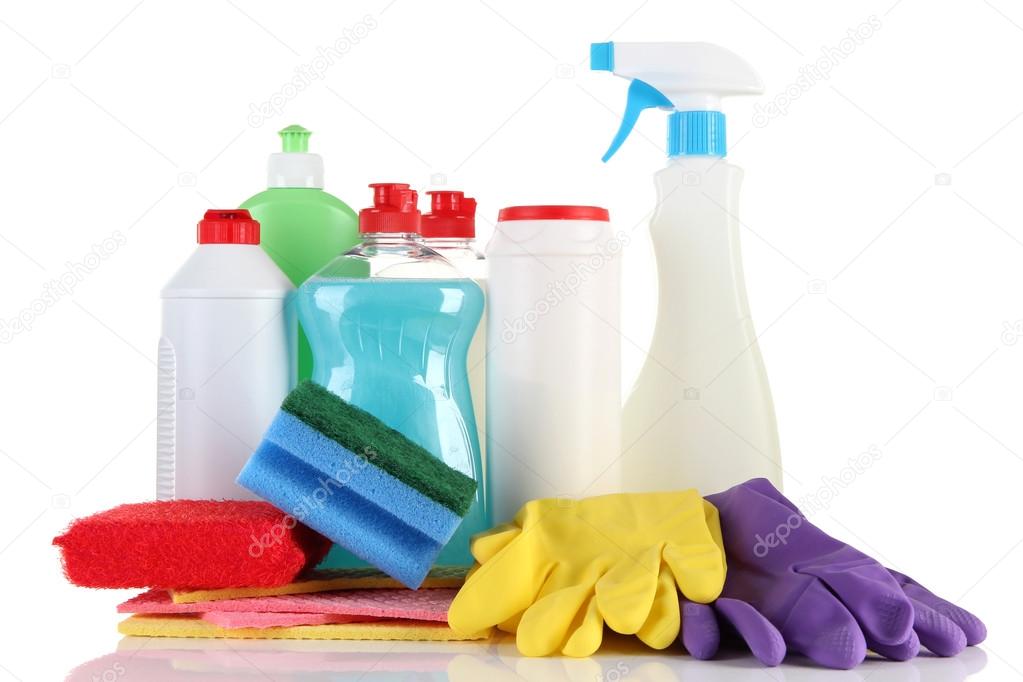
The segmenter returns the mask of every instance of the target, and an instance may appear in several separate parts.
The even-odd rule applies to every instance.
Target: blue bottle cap
[[[672,113],[669,118],[668,139],[668,157],[684,155],[724,157],[726,154],[726,137],[725,114],[717,111],[686,111]]]

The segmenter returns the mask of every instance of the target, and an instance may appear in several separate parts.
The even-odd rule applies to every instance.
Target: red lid
[[[417,207],[418,196],[416,191],[410,189],[407,183],[376,183],[368,185],[373,189],[373,206],[361,210],[359,214],[359,232],[364,233],[377,233],[381,232],[400,233],[416,233],[420,226],[421,214]]]
[[[607,209],[594,206],[564,205],[534,205],[530,206],[516,206],[503,208],[499,212],[498,221],[529,220],[570,220],[609,221],[609,214]]]
[[[431,212],[422,216],[419,234],[426,238],[460,238],[471,239],[475,237],[475,222],[476,200],[465,196],[462,191],[433,191],[427,193],[431,198]]]
[[[245,244],[258,245],[260,241],[260,224],[252,218],[249,211],[244,209],[211,209],[206,211],[203,219],[199,222],[197,235],[199,244]]]

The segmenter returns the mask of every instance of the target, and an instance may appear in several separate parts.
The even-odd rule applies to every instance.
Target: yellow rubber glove
[[[651,648],[658,649],[668,648],[677,638],[681,627],[679,596],[669,571],[662,567],[654,603],[646,622],[637,633],[637,637]],[[718,509],[704,499],[703,504],[704,516],[712,539],[721,551],[722,575],[726,575],[726,563]]]
[[[571,656],[589,656],[600,647],[604,623],[623,635],[643,632],[644,640],[659,643],[678,634],[677,586],[688,599],[698,602],[712,602],[720,593],[724,580],[724,556],[709,527],[703,500],[695,490],[665,493],[617,494],[572,501],[558,498],[531,501],[522,507],[511,524],[498,527],[474,539],[472,551],[481,565],[470,575],[449,609],[449,624],[458,632],[475,633],[497,624],[517,634],[517,645],[523,655],[545,655],[558,651]]]

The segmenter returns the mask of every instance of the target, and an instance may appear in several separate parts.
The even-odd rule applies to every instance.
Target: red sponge
[[[105,588],[137,588],[148,587],[170,589],[194,588],[271,587],[287,584],[305,568],[315,566],[330,548],[330,541],[267,503],[259,501],[223,501],[175,500],[122,505],[75,521],[64,534],[54,539],[53,544],[61,548],[65,574],[70,581],[79,586]]]

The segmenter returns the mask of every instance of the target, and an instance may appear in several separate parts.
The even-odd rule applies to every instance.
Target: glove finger
[[[591,596],[585,607],[578,615],[571,628],[571,634],[562,650],[563,654],[573,657],[585,657],[590,656],[598,650],[602,642],[604,623],[599,610],[595,596]]]
[[[925,604],[951,620],[962,629],[966,636],[967,646],[974,646],[984,641],[988,633],[985,625],[977,616],[962,608],[937,596],[908,576],[889,569],[889,571],[902,586],[904,592],[911,599]]]
[[[715,613],[711,606],[703,603],[696,603],[680,596],[682,643],[687,652],[696,659],[707,660],[713,657],[718,651],[720,644],[720,631]]]
[[[611,629],[623,634],[634,634],[642,627],[652,607],[657,588],[660,562],[660,546],[651,546],[638,555],[633,556],[622,551],[608,571],[597,580],[595,587],[597,603],[604,621]]]
[[[710,603],[720,595],[724,585],[725,575],[725,566],[724,555],[720,546],[711,539],[708,533],[705,541],[688,543],[683,546],[672,543],[666,545],[662,553],[663,560],[670,567],[681,592],[691,601],[703,603]]]
[[[728,598],[720,598],[712,604],[717,614],[731,624],[748,646],[753,654],[761,663],[772,667],[780,664],[786,653],[785,641],[778,629],[750,604],[740,600]]]
[[[638,638],[652,648],[659,650],[666,648],[677,639],[680,629],[679,597],[674,577],[669,568],[662,565],[659,573],[656,592],[653,603],[646,620],[637,632]]]
[[[800,653],[827,668],[849,669],[863,661],[866,654],[866,643],[862,632],[851,612],[820,582],[812,580],[796,602],[782,624],[777,624],[790,651]]]
[[[583,602],[592,598],[596,581],[606,569],[604,561],[593,561],[585,567],[581,574],[563,566],[555,567],[544,582],[531,605],[523,611],[502,622],[499,627],[504,631],[516,633],[521,652],[524,645],[528,651],[540,650],[550,645],[546,642],[557,639],[564,640],[574,628],[573,623],[580,613]],[[554,649],[543,653],[526,655],[545,655]],[[561,647],[560,640],[555,647]],[[554,629],[561,630],[559,635]]]
[[[967,645],[967,637],[964,631],[953,621],[921,601],[914,601],[915,617],[914,628],[922,645],[938,656],[947,657],[955,656],[963,651]]]
[[[829,565],[798,569],[800,573],[814,575],[825,583],[854,616],[861,627],[864,635],[881,644],[895,645],[906,641],[913,626],[914,613],[912,605],[899,585],[886,569],[872,559],[854,551],[852,560],[835,562]]]
[[[473,536],[470,545],[470,550],[476,561],[482,564],[488,561],[521,533],[521,529],[513,524],[501,524],[483,533]]]
[[[708,603],[719,597],[724,585],[726,561],[718,511],[716,507],[705,499],[697,497],[700,506],[694,508],[694,513],[686,514],[679,520],[680,526],[674,536],[679,539],[665,545],[662,557],[671,569],[681,591],[687,599],[695,602]]]
[[[540,598],[523,613],[518,625],[516,640],[519,652],[526,656],[545,656],[561,649],[565,646],[572,624],[580,610],[593,594],[592,585],[578,584],[551,592]]]
[[[920,650],[920,641],[915,631],[911,631],[910,636],[906,641],[895,645],[881,644],[868,638],[867,639],[868,648],[883,657],[895,661],[904,661],[909,660],[917,656]]]
[[[520,541],[510,543],[473,573],[458,592],[449,608],[448,621],[452,629],[462,634],[473,634],[505,621],[520,613],[533,603],[552,568],[549,564],[538,562],[534,550],[526,536],[520,536]]]

